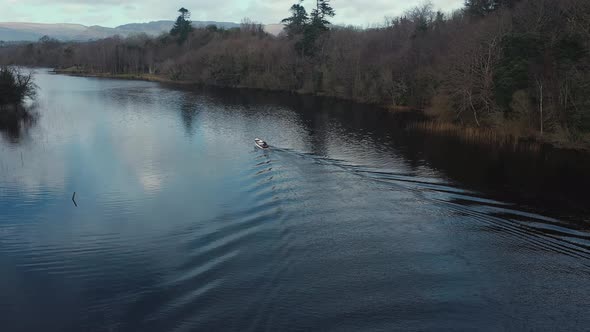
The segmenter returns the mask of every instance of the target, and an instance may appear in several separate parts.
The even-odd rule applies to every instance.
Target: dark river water
[[[493,149],[465,144],[453,139],[409,132],[403,128],[418,115],[387,113],[379,110],[328,100],[257,92],[208,90],[167,87],[156,83],[58,76],[39,71],[36,79],[40,89],[36,104],[31,106],[38,116],[0,126],[0,331],[250,331],[309,330],[365,331],[374,330],[587,330],[590,325],[590,239],[589,160],[584,154],[548,149]],[[254,148],[253,138],[265,138],[273,148],[265,152]],[[77,207],[70,200],[75,191]]]

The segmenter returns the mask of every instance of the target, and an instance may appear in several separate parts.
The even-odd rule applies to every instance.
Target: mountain
[[[145,33],[149,35],[157,35],[169,31],[172,27],[175,21],[155,21],[147,23],[133,23],[123,25],[113,28],[98,26],[86,26],[78,24],[55,24],[33,23],[9,22],[0,22],[0,41],[36,41],[46,35],[50,37],[65,41],[83,41],[95,39],[105,38],[110,36],[119,35],[124,37],[135,34]],[[192,26],[199,27],[214,25],[225,29],[239,27],[240,24],[229,22],[201,21],[194,21]]]
[[[0,25],[0,41],[9,41],[38,40],[41,36],[36,33],[8,28],[2,27]]]
[[[8,22],[6,23],[0,23],[0,29],[2,29],[2,37],[0,40],[9,41],[30,41],[37,40],[44,35],[48,35],[58,39],[69,40],[73,39],[77,35],[83,32],[87,27],[76,24],[53,24],[31,23],[24,23]]]
[[[280,34],[283,30],[284,29],[284,25],[282,24],[268,24],[264,26],[264,30],[268,33],[276,36]]]

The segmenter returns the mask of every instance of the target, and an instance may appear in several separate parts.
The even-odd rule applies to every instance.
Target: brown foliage
[[[142,35],[124,39],[116,37],[84,43],[60,43],[52,40],[0,48],[0,63],[66,68],[73,67],[91,73],[153,75],[211,85],[304,92],[390,106],[423,110],[443,120],[485,127],[511,126],[518,122],[523,131],[541,131],[563,130],[572,133],[590,129],[590,2],[586,0],[522,0],[514,7],[498,9],[482,18],[469,17],[463,10],[447,15],[435,11],[430,4],[421,6],[397,18],[388,18],[383,26],[374,28],[335,27],[321,35],[316,41],[316,51],[313,56],[306,55],[296,47],[301,38],[267,35],[259,24],[244,19],[240,28],[227,30],[210,27],[193,30],[186,41],[180,45],[167,34],[154,38]],[[539,52],[510,52],[510,40],[531,40]]]

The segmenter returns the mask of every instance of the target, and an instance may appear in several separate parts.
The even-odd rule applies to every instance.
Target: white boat
[[[269,146],[265,141],[258,138],[255,138],[255,144],[258,148],[263,149],[268,149],[269,147]]]

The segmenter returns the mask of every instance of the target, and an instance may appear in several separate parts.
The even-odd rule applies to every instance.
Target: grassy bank
[[[51,73],[66,75],[84,77],[110,78],[114,79],[135,80],[175,84],[193,85],[198,83],[193,81],[181,80],[173,80],[169,78],[164,75],[150,74],[118,74],[98,72],[91,72],[75,67],[69,67],[71,68],[59,69],[53,69]]]
[[[168,75],[160,74],[134,74],[130,73],[122,74],[116,74],[104,72],[91,72],[79,67],[70,67],[65,69],[59,68],[54,68],[51,72],[57,74],[82,77],[110,78],[113,79],[137,80],[164,83],[168,84],[183,85],[205,86],[222,88],[278,92],[282,92],[300,95],[304,95],[350,101],[355,103],[376,106],[387,110],[391,112],[416,112],[417,110],[411,107],[405,106],[382,105],[359,101],[341,96],[334,96],[319,92],[308,91],[303,89],[295,90],[290,90],[282,88],[277,88],[273,89],[269,88],[253,87],[245,85],[233,85],[209,84],[194,80],[186,79],[171,79]]]
[[[505,128],[476,127],[469,125],[461,125],[439,120],[429,112],[425,114],[431,121],[410,124],[407,128],[408,130],[449,137],[455,137],[467,144],[479,144],[502,147],[519,148],[524,148],[528,150],[540,150],[542,145],[547,144],[557,148],[580,150],[590,152],[590,135],[583,136],[574,142],[558,134],[552,133],[543,136],[533,132],[526,134]],[[173,80],[165,75],[155,74],[118,74],[94,72],[89,72],[77,66],[63,69],[54,69],[53,73],[73,76],[105,78],[131,80],[137,80],[182,85],[204,85],[199,82],[188,80]],[[380,105],[378,106],[390,112],[423,112],[412,108],[404,106]],[[313,95],[319,97],[326,97],[321,94],[302,91],[271,90],[295,93],[303,95]],[[236,86],[230,88],[245,89],[253,88]]]
[[[577,150],[586,152],[590,152],[590,134],[582,137],[575,141],[569,140],[558,134],[549,134],[543,135],[534,134],[524,135],[509,131],[504,128],[480,128],[432,120],[427,122],[413,123],[407,127],[408,130],[449,137],[454,137],[465,143],[471,144],[486,145],[515,149],[523,149],[531,151],[539,151],[543,145],[549,145],[555,148]]]

